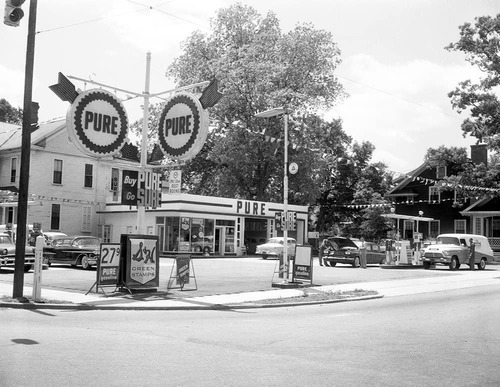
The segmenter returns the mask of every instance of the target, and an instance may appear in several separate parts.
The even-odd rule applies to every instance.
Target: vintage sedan
[[[14,268],[15,266],[16,245],[12,240],[10,235],[7,233],[0,233],[0,268]],[[28,272],[33,266],[35,262],[35,257],[34,248],[30,246],[26,246],[25,251],[24,272]]]
[[[269,239],[266,243],[256,246],[256,255],[261,255],[263,259],[267,259],[268,257],[279,258],[280,255],[283,254],[284,248],[284,237],[274,237]],[[296,240],[292,238],[288,238],[287,249],[287,256],[295,256]]]
[[[359,242],[356,240],[340,237],[332,237],[327,239],[330,246],[327,250],[323,252],[323,258],[325,265],[334,266],[338,263],[347,264],[357,267],[361,267],[361,254],[363,253],[362,249],[365,249],[366,255],[366,260],[367,264],[382,264],[385,259],[385,252],[381,251],[379,245],[371,242]]]
[[[99,238],[91,236],[75,236],[71,237],[63,237],[55,238],[50,246],[44,247],[43,254],[45,258],[47,258],[49,266],[53,264],[68,264],[74,267],[80,265],[84,269],[90,269],[97,264],[100,252],[100,242]]]

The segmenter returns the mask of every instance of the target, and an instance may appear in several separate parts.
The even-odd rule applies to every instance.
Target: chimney
[[[487,163],[487,145],[483,143],[484,144],[479,144],[471,145],[471,162],[477,165],[481,163],[485,164],[486,167]]]

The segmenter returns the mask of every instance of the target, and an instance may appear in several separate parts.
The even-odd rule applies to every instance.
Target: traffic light
[[[19,21],[24,17],[24,12],[21,8],[21,6],[26,0],[6,0],[5,3],[4,24],[11,26],[19,26]]]

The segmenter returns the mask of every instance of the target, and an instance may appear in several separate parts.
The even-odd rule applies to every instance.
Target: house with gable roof
[[[496,197],[479,199],[468,197],[459,197],[455,190],[444,189],[443,180],[449,172],[447,166],[431,167],[428,163],[424,163],[417,168],[395,180],[395,186],[383,196],[393,203],[393,212],[397,230],[401,238],[412,240],[415,232],[419,232],[424,240],[431,240],[441,233],[469,233],[483,235],[489,238],[492,248],[500,251],[500,199]],[[485,144],[471,145],[471,162],[476,164],[487,163],[487,153]]]
[[[121,153],[112,157],[94,158],[84,154],[71,143],[68,136],[65,119],[40,124],[31,132],[30,172],[28,208],[28,224],[40,223],[43,231],[59,231],[71,235],[96,235],[106,240],[107,231],[99,211],[105,208],[107,202],[120,201],[120,182],[122,170],[139,170],[139,158],[136,148],[126,143]],[[0,122],[0,191],[2,199],[0,205],[0,224],[15,224],[17,217],[17,193],[19,186],[22,126]]]

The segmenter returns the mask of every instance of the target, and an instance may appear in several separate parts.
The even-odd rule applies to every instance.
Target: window
[[[111,242],[112,226],[113,225],[103,225],[103,233],[102,238],[104,243],[109,243]]]
[[[84,187],[87,188],[92,188],[93,184],[93,165],[91,164],[85,164],[84,183]]]
[[[481,235],[483,235],[482,226],[482,218],[476,217],[475,220],[475,227],[474,234]]]
[[[62,179],[63,161],[61,160],[55,159],[54,162],[53,179],[53,183],[56,184],[62,184]]]
[[[438,186],[431,186],[433,187],[429,187],[429,202],[432,203],[439,203],[440,201],[440,191]]]
[[[84,206],[83,208],[82,206],[82,231],[89,232],[91,231],[91,219],[92,207],[88,206]]]
[[[440,234],[440,221],[438,220],[432,220],[434,221],[430,221],[430,227],[429,225],[430,233],[430,237],[435,238]]]
[[[60,228],[60,213],[61,209],[60,208],[60,204],[52,204],[51,213],[51,218],[50,229],[53,230],[59,230]]]
[[[445,166],[437,166],[436,171],[436,175],[437,179],[444,179],[447,175],[447,167]]]
[[[460,234],[465,234],[466,232],[466,220],[464,219],[458,219],[454,220],[454,227],[455,231],[453,232]]]
[[[17,157],[13,157],[11,160],[11,173],[10,182],[12,183],[16,182],[17,166]]]

